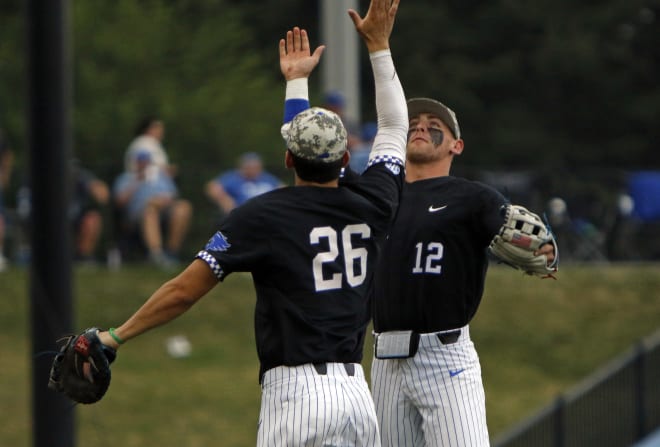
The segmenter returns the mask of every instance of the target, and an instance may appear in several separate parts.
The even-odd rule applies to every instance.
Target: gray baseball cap
[[[308,160],[326,162],[333,162],[341,159],[347,149],[347,132],[339,116],[334,112],[318,107],[313,107],[298,113],[290,122],[283,125],[281,131],[287,147],[295,156]]]
[[[444,122],[452,132],[456,139],[460,139],[460,128],[455,113],[450,108],[438,101],[428,98],[412,98],[407,101],[409,119],[412,119],[422,113],[428,113],[436,116]]]

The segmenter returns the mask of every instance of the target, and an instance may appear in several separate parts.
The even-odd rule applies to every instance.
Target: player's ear
[[[285,154],[285,167],[289,169],[293,168],[294,166],[294,162],[293,157],[290,151],[288,149]]]
[[[344,167],[348,166],[350,159],[351,156],[349,151],[347,150],[344,154],[342,158],[342,167]]]
[[[460,155],[462,152],[464,148],[464,142],[462,139],[458,139],[453,142],[453,143],[451,147],[450,152],[455,155]]]

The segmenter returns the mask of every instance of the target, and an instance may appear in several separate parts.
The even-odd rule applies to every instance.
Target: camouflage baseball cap
[[[313,107],[300,112],[288,123],[282,126],[281,132],[287,147],[295,156],[308,160],[327,162],[333,162],[341,159],[347,149],[347,132],[339,116],[334,112],[318,107]]]

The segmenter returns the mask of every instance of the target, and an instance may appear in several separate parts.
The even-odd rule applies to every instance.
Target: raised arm
[[[306,30],[295,27],[287,32],[286,38],[279,41],[280,66],[282,74],[287,82],[286,86],[284,119],[284,123],[289,122],[298,112],[309,108],[308,79],[310,75],[319,62],[325,46],[321,45],[311,52],[308,35]]]
[[[374,75],[376,106],[378,118],[378,130],[371,151],[368,164],[370,165],[376,162],[397,160],[399,164],[405,164],[406,142],[408,127],[408,112],[404,92],[394,66],[390,50],[389,41],[400,0],[372,0],[364,18],[360,17],[358,13],[352,9],[348,11],[357,31],[367,46]]]

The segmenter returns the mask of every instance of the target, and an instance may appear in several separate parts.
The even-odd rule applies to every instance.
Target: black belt
[[[436,334],[436,335],[442,344],[452,344],[457,342],[461,334],[461,330],[460,329],[452,331],[439,333]]]
[[[316,371],[319,375],[327,375],[327,363],[314,363],[313,366]],[[355,365],[352,363],[343,363],[343,366],[348,376],[353,377],[355,374]]]

